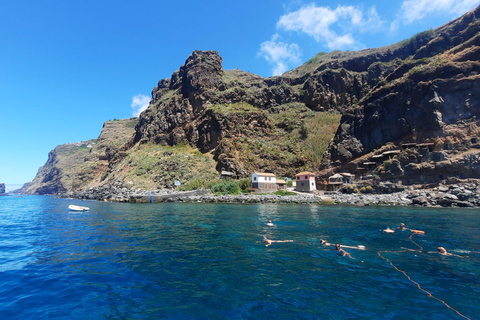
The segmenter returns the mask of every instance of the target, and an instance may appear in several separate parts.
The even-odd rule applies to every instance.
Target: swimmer
[[[274,226],[274,225],[270,219],[267,224],[267,226]]]
[[[326,240],[322,239],[321,239],[320,243],[324,245],[329,246],[334,245],[332,244],[327,242]]]
[[[338,244],[335,244],[335,248],[337,252],[337,255],[342,256],[347,256],[351,258],[354,258],[350,255],[351,254],[342,249],[341,248],[340,244],[336,243]]]
[[[395,231],[394,230],[389,228],[388,226],[387,229],[383,230],[383,232],[388,233],[394,233]]]
[[[407,228],[406,228],[404,223],[401,223],[399,227],[396,229],[399,229],[403,231],[409,229]]]
[[[265,237],[267,236],[263,236],[263,241],[267,243],[266,247],[267,247],[273,243],[288,242],[293,242],[293,240],[271,240],[267,238]]]
[[[265,246],[267,246],[271,245],[273,241],[269,239],[267,239],[264,235],[263,237],[263,241],[267,243],[267,245]]]
[[[347,248],[363,250],[367,249],[364,247],[366,246],[361,245],[353,246],[349,246],[343,245],[343,247]],[[320,243],[327,246],[333,246],[333,244],[329,243],[325,240],[323,239],[321,239]]]
[[[444,247],[438,247],[437,250],[438,253],[442,255],[448,256],[452,256],[461,257],[461,256],[449,253],[447,251]]]
[[[437,250],[438,253],[442,255],[450,255],[444,247],[438,247]]]

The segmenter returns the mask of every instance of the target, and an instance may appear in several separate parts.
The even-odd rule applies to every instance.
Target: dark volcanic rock
[[[387,77],[385,85],[379,86],[371,91],[360,101],[359,106],[345,112],[334,140],[331,144],[323,165],[328,167],[334,163],[345,163],[370,152],[390,142],[399,143],[403,141],[423,141],[433,138],[449,136],[449,126],[465,120],[478,118],[480,114],[480,24],[476,18],[480,13],[478,8],[462,17],[434,31],[431,40],[421,48],[411,60],[405,62]]]
[[[0,183],[0,195],[4,195],[5,193],[5,185],[4,183]]]

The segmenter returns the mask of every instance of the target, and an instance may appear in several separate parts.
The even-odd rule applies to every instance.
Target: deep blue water
[[[208,204],[122,204],[102,202],[87,202],[38,196],[0,197],[0,318],[5,319],[465,319],[439,301],[429,296],[378,255],[377,251],[402,251],[380,253],[426,290],[468,318],[480,319],[480,209],[418,209],[398,207],[365,207],[261,204],[248,205]],[[337,256],[331,249],[320,244],[321,238],[351,246],[364,245],[366,250],[345,249],[356,259]],[[412,228],[426,231],[424,236],[416,235],[411,238],[422,247],[422,251],[405,251],[401,248],[420,249],[409,238],[411,232],[381,233],[387,226],[396,227],[402,222]],[[68,212],[68,204],[86,205],[92,209],[85,213]],[[267,247],[261,241],[264,234],[270,239],[295,240],[290,243],[275,243]],[[443,256],[433,253],[439,245],[463,257]],[[273,220],[275,227],[265,226],[268,220]]]

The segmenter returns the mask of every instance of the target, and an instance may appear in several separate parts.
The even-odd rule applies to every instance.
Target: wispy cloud
[[[456,15],[460,15],[463,14],[479,5],[479,0],[438,0],[434,1],[428,0],[407,0],[402,3],[400,19],[405,25],[421,19],[430,14],[435,13],[448,13]],[[398,26],[398,22],[395,22]]]
[[[132,101],[131,106],[134,110],[132,114],[135,117],[139,116],[141,112],[143,112],[149,106],[150,98],[150,97],[140,94],[138,94],[132,98]]]
[[[299,47],[297,44],[293,43],[290,44],[279,41],[280,36],[276,34],[272,36],[271,40],[263,42],[260,46],[260,50],[259,55],[263,56],[268,62],[274,66],[273,75],[280,75],[288,70],[290,65],[299,63],[300,61],[301,52]]]
[[[374,6],[365,12],[360,9],[353,6],[344,6],[340,5],[334,9],[327,7],[319,7],[312,3],[302,7],[298,10],[282,16],[277,23],[277,28],[289,31],[295,31],[307,34],[320,43],[325,43],[328,48],[333,49],[359,49],[364,46],[354,38],[356,34],[374,30],[379,30],[384,23],[380,18]]]

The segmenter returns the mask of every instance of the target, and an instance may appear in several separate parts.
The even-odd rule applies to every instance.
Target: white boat
[[[73,205],[69,205],[68,208],[73,211],[88,211],[89,209],[88,207],[82,206]]]

